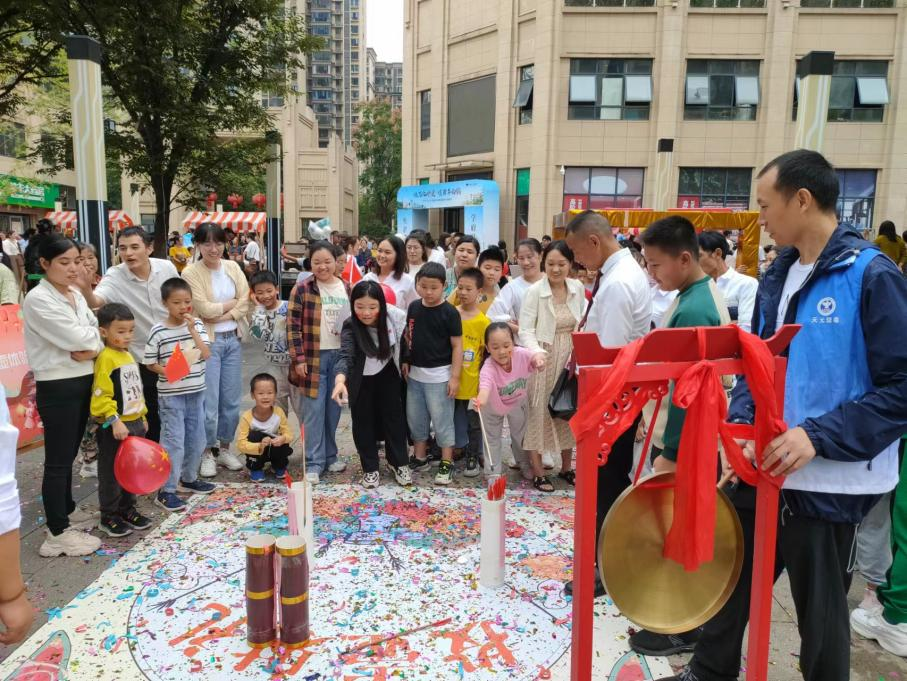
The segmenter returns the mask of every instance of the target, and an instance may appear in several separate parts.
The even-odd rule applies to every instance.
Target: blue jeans
[[[337,460],[336,432],[341,414],[341,407],[330,398],[336,374],[336,365],[339,358],[339,350],[321,350],[319,354],[320,358],[319,383],[318,393],[315,398],[301,395],[296,403],[298,415],[301,411],[305,432],[305,451],[307,471],[320,474],[329,466]]]
[[[178,481],[192,482],[197,480],[201,458],[206,445],[205,428],[205,391],[179,395],[159,395],[159,409],[161,420],[161,446],[168,452],[171,462],[171,474],[163,489],[164,492],[176,493]]]
[[[434,424],[435,436],[439,448],[454,447],[456,442],[454,422],[454,399],[448,396],[448,383],[426,383],[410,378],[407,382],[407,397],[406,406],[408,423],[413,442],[426,442],[429,438],[430,425]]]
[[[205,421],[206,443],[208,447],[217,447],[219,443],[228,444],[234,439],[239,419],[239,412],[243,390],[242,381],[242,362],[241,343],[238,336],[218,333],[210,346],[211,356],[206,362]]]

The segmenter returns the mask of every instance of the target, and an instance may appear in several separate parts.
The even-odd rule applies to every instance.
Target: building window
[[[261,95],[261,106],[266,109],[271,108],[280,108],[284,106],[284,97],[273,93],[266,92]]]
[[[513,107],[519,109],[519,124],[528,124],[532,122],[533,91],[534,81],[534,65],[523,66],[519,70],[519,85],[515,99],[513,103]]]
[[[837,204],[837,217],[842,226],[848,227],[860,232],[871,228],[873,221],[873,213],[877,170],[842,170],[838,169],[837,173],[839,180],[839,196]]]
[[[883,122],[884,107],[889,103],[887,79],[888,62],[882,61],[836,61],[834,64],[829,101],[828,122]],[[799,76],[795,81],[793,118],[796,120],[800,85]]]
[[[420,185],[425,185],[429,184],[429,178],[425,177],[427,178],[419,178],[418,183]]]
[[[765,0],[691,0],[690,4],[691,8],[765,8]]]
[[[449,85],[447,100],[447,156],[455,156],[488,152],[492,151],[494,146],[495,120],[496,79],[493,75]]]
[[[688,60],[687,69],[684,120],[738,120],[751,121],[755,120],[759,98],[759,61],[710,60]]]
[[[314,61],[329,62],[331,61],[332,56],[330,52],[323,51],[319,51],[314,53],[313,58]]]
[[[354,38],[350,40],[352,48],[353,47],[358,47],[359,43],[359,40],[356,38]]]
[[[325,25],[314,25],[312,28],[312,34],[319,36],[330,36],[331,32],[330,31],[330,27]]]
[[[648,120],[652,98],[652,59],[572,59],[570,65],[568,120]]]
[[[703,168],[681,167],[678,191],[677,207],[690,209],[724,207],[742,210],[749,210],[752,175],[752,168]]]
[[[25,125],[18,123],[13,123],[0,126],[0,156],[19,158],[24,158],[26,150],[26,142]]]
[[[801,0],[801,8],[894,8],[894,0]]]
[[[146,232],[150,233],[154,233],[155,229],[156,214],[152,213],[140,213],[140,225],[144,228]]]
[[[565,6],[570,7],[593,7],[616,8],[655,7],[655,0],[565,0]]]
[[[644,168],[588,167],[567,167],[564,176],[563,211],[616,208],[627,209],[642,207]]]
[[[354,99],[358,99],[359,97],[359,91],[357,90],[353,90],[351,94],[351,97]]]
[[[429,139],[431,134],[431,90],[420,91],[420,140],[424,141]]]
[[[529,211],[529,196],[531,172],[528,168],[516,169],[516,195],[515,218],[515,228],[513,246],[515,252],[516,246],[519,241],[528,237]]]

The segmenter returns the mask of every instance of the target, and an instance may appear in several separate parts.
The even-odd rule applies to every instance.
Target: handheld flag
[[[342,279],[347,282],[352,286],[362,280],[363,276],[353,257],[348,257],[342,274]]]
[[[181,348],[180,344],[177,344],[172,354],[165,367],[165,377],[169,383],[175,383],[189,375],[190,371],[190,366]]]

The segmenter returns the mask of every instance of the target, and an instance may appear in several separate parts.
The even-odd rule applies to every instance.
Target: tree
[[[60,47],[57,35],[39,21],[38,15],[32,11],[31,3],[6,0],[0,3],[0,43],[3,47],[0,51],[0,119],[11,117],[23,102],[25,87],[38,85],[42,80],[57,73],[54,69],[54,57],[59,51]]]
[[[224,168],[253,146],[220,137],[225,132],[236,133],[242,140],[260,136],[273,125],[267,111],[260,106],[260,91],[286,95],[291,88],[287,74],[296,74],[306,55],[321,46],[320,39],[306,33],[302,17],[286,10],[284,0],[159,0],[140,4],[106,0],[73,3],[69,0],[45,0],[30,6],[46,26],[54,26],[62,34],[90,35],[102,45],[102,81],[123,118],[117,120],[117,130],[106,135],[106,147],[128,173],[144,180],[155,196],[155,246],[158,253],[163,251],[171,207],[178,201],[190,204],[199,200],[213,169]]]
[[[354,134],[354,144],[360,163],[360,232],[378,236],[392,231],[396,216],[396,196],[401,183],[402,161],[402,123],[400,113],[384,101],[372,101],[359,108],[360,122]]]

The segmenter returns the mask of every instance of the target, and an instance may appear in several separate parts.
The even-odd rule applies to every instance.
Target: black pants
[[[114,467],[115,457],[122,442],[113,436],[112,426],[99,428],[97,433],[98,447],[98,494],[102,521],[117,516],[122,518],[124,514],[135,508],[136,499],[135,495],[122,489],[114,474]],[[141,418],[131,421],[123,422],[130,435],[144,437],[145,427]]]
[[[847,681],[850,677],[849,659],[850,647],[849,612],[846,598],[851,581],[848,565],[855,533],[855,526],[795,516],[782,509],[779,526],[775,578],[787,567],[792,595],[795,605],[801,642],[799,662],[805,681]],[[751,503],[737,505],[744,536],[744,560],[738,584],[725,606],[703,628],[690,665],[699,681],[737,681],[739,672],[743,639],[749,616],[755,528],[755,513]]]
[[[36,405],[44,426],[45,460],[42,485],[42,495],[48,528],[53,535],[59,535],[70,526],[68,516],[76,508],[72,495],[72,467],[83,436],[88,418],[93,380],[93,375],[88,375],[75,378],[36,382]]]
[[[263,470],[266,463],[270,463],[273,470],[281,469],[286,470],[288,463],[288,459],[292,455],[293,451],[289,444],[277,446],[267,446],[259,456],[246,456],[246,467],[251,471]],[[263,441],[267,437],[274,437],[264,432],[250,429],[248,436],[248,440],[253,443],[258,443]]]
[[[155,442],[159,442],[161,425],[160,421],[158,401],[158,384],[159,376],[150,370],[143,364],[139,363],[141,378],[143,386],[143,393],[147,410],[146,419],[148,423],[148,431],[144,437]]]
[[[456,438],[455,447],[462,448],[467,455],[475,456],[478,461],[482,459],[483,446],[480,420],[477,412],[469,409],[469,400],[456,399],[455,404],[455,430]]]
[[[408,464],[406,420],[400,386],[402,380],[394,362],[390,360],[378,374],[371,376],[364,376],[355,401],[351,405],[353,439],[359,454],[363,471],[367,473],[379,471],[379,460],[377,442],[383,438],[385,443],[385,450],[388,461],[395,468]]]
[[[607,464],[598,468],[597,510],[596,537],[598,537],[603,523],[608,512],[616,500],[632,483],[630,476],[633,465],[633,454],[636,432],[641,417],[638,417],[634,422],[617,440],[612,447]],[[598,554],[596,550],[596,564]]]

